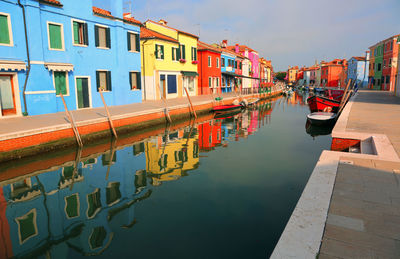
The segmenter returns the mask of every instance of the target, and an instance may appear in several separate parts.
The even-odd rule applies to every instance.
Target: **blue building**
[[[103,106],[99,92],[99,88],[103,89],[105,101],[109,105],[120,105],[138,102],[142,100],[141,82],[140,33],[140,22],[123,13],[123,0],[109,0],[110,11],[95,7],[90,0],[59,0],[21,0],[19,5],[17,0],[5,0],[0,3],[0,117],[47,114],[64,111],[60,93],[64,96],[69,110],[99,107]]]
[[[347,76],[348,80],[351,79],[356,82],[356,87],[367,87],[368,83],[368,71],[369,63],[368,58],[362,57],[352,57],[352,58],[348,60],[348,65]]]
[[[235,83],[235,68],[237,64],[236,61],[236,55],[232,52],[222,47],[221,52],[222,50],[221,57],[221,91],[224,92],[230,92],[234,89]]]
[[[118,247],[113,240],[114,236],[123,235],[125,230],[130,228],[136,223],[135,216],[135,204],[140,201],[149,198],[152,192],[146,173],[146,156],[144,152],[144,142],[123,149],[94,154],[84,158],[79,162],[71,161],[42,172],[35,172],[30,176],[7,183],[0,187],[0,204],[5,212],[5,218],[0,212],[0,222],[4,225],[8,224],[9,229],[1,234],[4,238],[0,243],[5,242],[8,246],[6,253],[16,258],[30,258],[45,254],[47,250],[51,252],[52,258],[65,258],[71,248],[83,255],[98,255],[106,249],[117,251]]]

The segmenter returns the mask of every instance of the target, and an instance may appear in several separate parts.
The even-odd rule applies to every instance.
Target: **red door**
[[[0,102],[1,112],[3,116],[11,115],[15,115],[16,113],[16,109],[15,96],[12,76],[10,75],[1,75],[0,78]]]

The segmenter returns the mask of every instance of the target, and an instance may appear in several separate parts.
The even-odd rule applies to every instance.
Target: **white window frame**
[[[72,42],[73,46],[86,47],[88,47],[88,45],[82,44],[75,44],[74,41],[74,33],[73,22],[83,23],[84,24],[89,24],[86,22],[81,20],[75,19],[71,19],[71,28]]]
[[[7,16],[8,27],[9,33],[10,43],[8,44],[0,43],[0,46],[14,46],[13,41],[13,37],[11,21],[10,14],[6,13],[0,12],[0,16],[1,15]]]
[[[89,219],[91,219],[95,217],[101,210],[101,208],[97,208],[95,212],[94,212],[92,216],[89,216],[88,214],[90,206],[89,205],[89,195],[91,195],[98,192],[101,189],[97,188],[92,192],[87,194],[86,196],[86,200],[88,207],[87,205],[86,213],[86,217]]]
[[[36,208],[34,208],[30,210],[30,211],[23,215],[19,217],[16,217],[15,220],[18,226],[18,232],[19,242],[21,245],[25,243],[32,238],[38,235],[37,218],[37,212]],[[21,226],[18,220],[19,219],[21,219],[32,212],[34,214],[33,219],[34,226],[35,230],[35,234],[22,241],[21,232]]]
[[[220,62],[219,57],[216,57],[216,68],[219,68],[220,66]]]
[[[140,50],[141,46],[140,45],[140,34],[138,32],[132,31],[128,30],[130,31],[127,31],[128,33],[135,34],[139,37],[139,50]],[[140,53],[140,51],[139,51],[133,50],[127,51],[130,53]],[[130,71],[133,72],[139,72],[137,71]]]
[[[47,26],[48,46],[49,50],[60,51],[65,51],[65,47],[64,32],[64,25],[62,23],[58,23],[49,21],[46,22]],[[51,48],[50,41],[49,26],[50,24],[54,25],[58,25],[61,26],[61,33],[62,49],[57,49]]]
[[[54,72],[64,72],[66,75],[66,82],[67,94],[62,96],[68,96],[66,97],[70,96],[69,83],[69,78],[68,71],[52,71],[53,86],[55,90],[56,97],[60,97],[61,96],[56,94],[56,90],[55,81]]]
[[[111,71],[112,72],[111,70],[99,69],[95,70],[95,75],[96,77],[96,73],[97,71],[100,72],[107,72]],[[111,91],[110,91],[106,89],[107,90],[103,90],[103,92],[113,92]],[[97,90],[97,81],[96,83],[96,92]],[[107,80],[107,75],[106,77],[106,82]]]
[[[160,61],[164,61],[165,59],[165,46],[163,44],[159,44],[155,43],[156,46],[163,46],[164,53],[162,54],[164,54],[164,58],[163,59],[161,58],[156,58],[156,60]]]
[[[92,96],[91,81],[91,77],[89,76],[75,76],[74,78],[75,86],[75,90],[76,104],[77,110],[89,109],[92,108]],[[83,108],[78,108],[78,101],[77,84],[77,79],[81,79],[79,78],[86,78],[88,79],[88,83],[89,99],[89,107]]]
[[[212,57],[210,56],[208,56],[208,67],[212,67]]]
[[[100,24],[93,24],[96,26],[101,27],[107,29],[111,27]],[[99,46],[95,48],[99,49],[108,50],[112,48],[105,47],[101,47]],[[111,40],[111,29],[110,31],[110,42]],[[107,38],[106,41],[107,43]],[[100,39],[99,40],[100,42]]]
[[[208,86],[209,88],[213,88],[213,79],[214,78],[210,77],[208,79]],[[210,83],[211,81],[211,85]]]
[[[138,77],[139,77],[141,81],[141,72],[136,70],[132,71],[129,71],[129,77],[130,75],[130,73],[139,73]],[[132,88],[131,84],[130,87],[131,89],[129,90],[134,92],[136,91],[140,91],[143,89],[132,89]],[[141,84],[141,88],[143,87],[142,85],[142,81]],[[130,77],[129,79],[130,82]]]

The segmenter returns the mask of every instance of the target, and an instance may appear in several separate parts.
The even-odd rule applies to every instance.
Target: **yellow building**
[[[153,186],[157,186],[165,181],[171,181],[176,180],[183,176],[185,176],[187,171],[198,168],[199,164],[199,148],[197,131],[194,128],[190,134],[190,130],[180,130],[165,136],[159,136],[146,143],[145,142],[146,165],[147,176],[151,177]]]
[[[198,75],[197,70],[197,48],[198,36],[178,30],[168,26],[166,21],[162,20],[156,22],[149,20],[144,23],[145,27],[141,29],[142,70],[144,87],[143,96],[144,100],[158,100],[163,97],[166,99],[186,96],[184,88],[188,90],[190,96],[194,96],[198,94],[197,79]]]
[[[294,66],[296,67],[289,67],[288,72],[288,80],[289,84],[294,83],[296,82],[297,78],[297,73],[299,69],[298,66]]]

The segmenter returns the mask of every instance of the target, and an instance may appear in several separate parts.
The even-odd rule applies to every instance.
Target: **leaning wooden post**
[[[110,125],[110,126],[115,137],[117,139],[118,137],[113,124],[108,108],[106,103],[102,92],[104,90],[100,89],[99,88],[99,92],[103,103],[107,114]]]
[[[184,89],[185,91],[190,104],[191,109],[196,119],[197,119],[197,116],[196,111],[195,111],[189,95],[188,91],[186,87],[184,87]]]
[[[62,93],[60,91],[60,96],[62,100],[65,110],[67,116],[71,124],[72,129],[76,138],[77,142],[79,146],[79,147],[83,147],[83,143],[82,141],[78,130],[73,117],[71,113],[70,113],[68,109]]]

